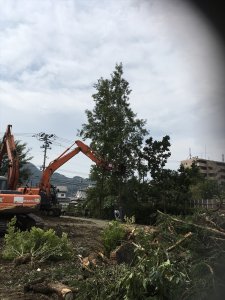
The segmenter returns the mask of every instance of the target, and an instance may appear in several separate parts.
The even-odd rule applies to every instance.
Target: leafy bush
[[[125,237],[126,233],[126,229],[124,227],[120,222],[116,221],[111,221],[113,222],[109,222],[107,227],[103,230],[103,234],[102,236],[103,240],[103,244],[106,252],[108,254],[118,246]]]
[[[16,218],[13,218],[11,222],[9,223],[7,233],[4,239],[3,258],[6,259],[12,260],[16,258],[21,257],[25,255],[30,255],[32,261],[43,262],[47,260],[59,259],[63,259],[67,258],[71,256],[71,248],[66,234],[64,232],[61,238],[56,235],[54,230],[52,229],[45,231],[42,229],[34,227],[29,231],[20,231],[15,228]]]
[[[90,276],[83,281],[76,282],[75,287],[79,287],[79,291],[76,295],[76,300],[87,300],[85,299],[94,300],[120,300],[125,299],[124,296],[125,288],[118,288],[117,282],[120,282],[125,275],[129,272],[129,266],[123,264],[107,267],[100,267],[96,268],[94,272],[94,276]]]

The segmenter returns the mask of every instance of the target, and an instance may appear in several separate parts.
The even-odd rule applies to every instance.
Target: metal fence
[[[225,203],[224,199],[221,207],[221,203],[219,199],[199,199],[197,200],[192,200],[189,202],[190,208],[201,208],[211,210],[217,209],[219,207],[223,209],[225,209]]]

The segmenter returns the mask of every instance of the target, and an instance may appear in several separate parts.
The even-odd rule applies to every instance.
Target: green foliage
[[[119,287],[117,283],[120,282],[129,270],[129,266],[123,265],[119,265],[107,267],[99,267],[95,270],[94,275],[89,277],[84,281],[80,282],[79,291],[75,298],[78,300],[84,300],[88,299],[93,300],[120,300],[124,299],[124,295],[125,287]],[[75,286],[77,287],[77,282]]]
[[[109,222],[107,227],[105,228],[104,228],[102,236],[103,242],[104,247],[107,254],[108,254],[118,246],[125,237],[126,233],[126,229],[125,228],[120,222],[116,221],[111,221],[113,222]]]
[[[16,258],[21,257],[25,255],[30,255],[32,261],[45,262],[43,261],[49,260],[60,259],[58,260],[69,258],[71,255],[71,250],[67,235],[63,232],[62,237],[58,237],[52,228],[46,231],[39,228],[34,227],[29,231],[20,231],[15,228],[16,220],[15,216],[8,225],[8,229],[7,233],[4,238],[3,258],[6,259],[12,260]]]
[[[197,166],[194,164],[189,168],[184,168],[182,164],[178,170],[162,169],[151,181],[149,185],[149,193],[151,196],[151,201],[156,203],[154,208],[162,211],[173,214],[185,214],[190,212],[190,201],[192,197],[193,186],[204,180],[201,175]]]
[[[163,137],[162,141],[154,141],[152,137],[149,137],[145,142],[145,147],[143,148],[143,152],[141,156],[147,161],[149,171],[150,171],[152,179],[160,175],[159,174],[162,170],[171,154],[170,150],[169,152],[169,147],[171,146],[170,141],[170,137],[167,135]]]
[[[92,148],[114,165],[120,165],[122,161],[126,165],[127,173],[131,172],[130,164],[138,157],[137,148],[141,146],[143,137],[148,132],[144,129],[145,121],[143,120],[137,119],[135,114],[131,110],[129,102],[129,96],[131,92],[128,82],[123,77],[123,68],[122,64],[117,64],[114,71],[111,75],[111,80],[100,78],[94,86],[96,88],[97,92],[92,96],[95,103],[94,111],[86,111],[87,119],[87,123],[82,125],[82,129],[79,134],[85,139],[88,138],[92,139]]]
[[[131,268],[130,272],[127,272],[120,282],[120,287],[125,287],[125,291],[123,299],[135,299],[139,300],[146,299],[150,299],[150,297],[155,297],[155,299],[180,299],[178,295],[174,294],[175,290],[177,294],[181,289],[186,275],[176,268],[175,264],[173,264],[167,259],[162,260],[161,263],[158,259],[157,265],[153,258],[149,256],[144,259],[139,257],[139,263],[134,267],[136,268]],[[155,252],[151,253],[154,257],[159,254],[157,250]]]
[[[128,197],[125,190],[125,182],[137,169],[140,151],[144,136],[148,133],[144,127],[146,122],[142,119],[138,119],[130,107],[129,98],[131,91],[129,87],[129,83],[123,78],[123,68],[122,64],[116,64],[115,70],[111,75],[111,79],[106,79],[100,78],[95,85],[96,93],[92,95],[95,105],[92,111],[86,110],[87,119],[87,123],[83,124],[79,135],[84,139],[88,138],[92,140],[91,147],[106,161],[113,164],[116,172],[108,173],[98,167],[94,166],[91,171],[91,178],[97,183],[92,191],[92,198],[89,199],[95,204],[95,212],[102,216],[102,210],[105,205],[105,202],[108,196],[116,198],[117,204],[123,206],[124,199]],[[125,166],[126,171],[121,167]]]
[[[129,270],[118,284],[122,287],[125,287],[124,299],[153,299],[180,299],[179,296],[187,276],[182,264],[180,265],[170,258],[163,245],[154,242],[157,235],[154,232],[150,233],[139,229],[135,239],[136,247],[136,254],[137,260],[135,266]]]
[[[166,241],[174,245],[179,239],[181,237],[188,232],[192,233],[191,237],[173,250],[170,255],[177,264],[178,266],[183,264],[183,269],[186,270],[189,279],[182,294],[184,299],[217,299],[215,293],[221,289],[224,294],[225,288],[224,284],[225,276],[221,263],[225,263],[225,254],[223,250],[225,246],[225,240],[222,231],[224,230],[219,227],[219,223],[224,224],[225,219],[222,213],[220,216],[204,212],[199,211],[191,216],[173,218],[169,215],[161,214],[158,220],[158,224],[160,231],[160,241]]]
[[[196,216],[185,218],[173,218],[169,215],[161,214],[159,216],[157,229],[152,231],[138,230],[135,236],[136,254],[136,262],[134,266],[128,268],[122,277],[118,280],[116,284],[120,292],[122,299],[135,299],[139,300],[150,299],[174,299],[220,299],[224,292],[224,273],[221,274],[223,268],[220,264],[225,261],[224,249],[225,239],[217,239],[216,234],[214,237],[214,232],[207,229],[208,224],[216,228],[217,225],[211,222],[211,216],[198,212],[199,220]],[[183,237],[189,232],[193,233],[186,239]]]

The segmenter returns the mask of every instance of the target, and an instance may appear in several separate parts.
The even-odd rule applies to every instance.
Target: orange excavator
[[[39,209],[40,202],[41,198],[39,194],[35,193],[31,194],[24,194],[16,189],[18,184],[19,178],[19,158],[17,153],[15,144],[14,137],[11,132],[11,125],[8,125],[5,133],[2,140],[0,148],[0,171],[2,166],[4,156],[7,156],[8,160],[8,167],[7,176],[0,176],[0,233],[5,231],[8,221],[16,214],[18,226],[24,229],[29,228],[37,223],[41,223],[41,219],[36,216],[32,213]]]
[[[26,194],[40,194],[41,196],[40,210],[48,215],[55,216],[59,216],[61,213],[61,208],[59,204],[56,196],[57,192],[54,186],[50,182],[51,177],[54,172],[60,167],[80,152],[84,153],[88,157],[99,166],[104,169],[109,171],[113,169],[112,165],[107,163],[91,150],[92,149],[81,141],[77,140],[76,142],[67,149],[58,157],[49,164],[43,172],[39,185],[39,187],[31,187],[19,188],[18,190]],[[77,147],[71,150],[70,150],[76,143]]]

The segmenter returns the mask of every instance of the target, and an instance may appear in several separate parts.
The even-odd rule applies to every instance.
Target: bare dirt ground
[[[79,262],[76,254],[71,261],[52,262],[33,266],[26,264],[16,265],[12,262],[5,261],[0,257],[0,300],[28,300],[51,299],[58,299],[56,296],[30,293],[24,292],[24,286],[31,281],[41,277],[59,281],[66,284],[71,280],[70,273],[73,270],[74,275],[74,268],[78,268]],[[44,219],[46,229],[53,228],[59,236],[62,232],[66,232],[70,241],[72,242],[74,253],[82,255],[83,257],[87,256],[91,253],[98,251],[103,252],[103,247],[101,241],[101,234],[102,230],[107,223],[107,222],[100,220],[86,219],[62,217],[58,218],[45,218]],[[0,255],[3,245],[3,238],[0,238]]]

